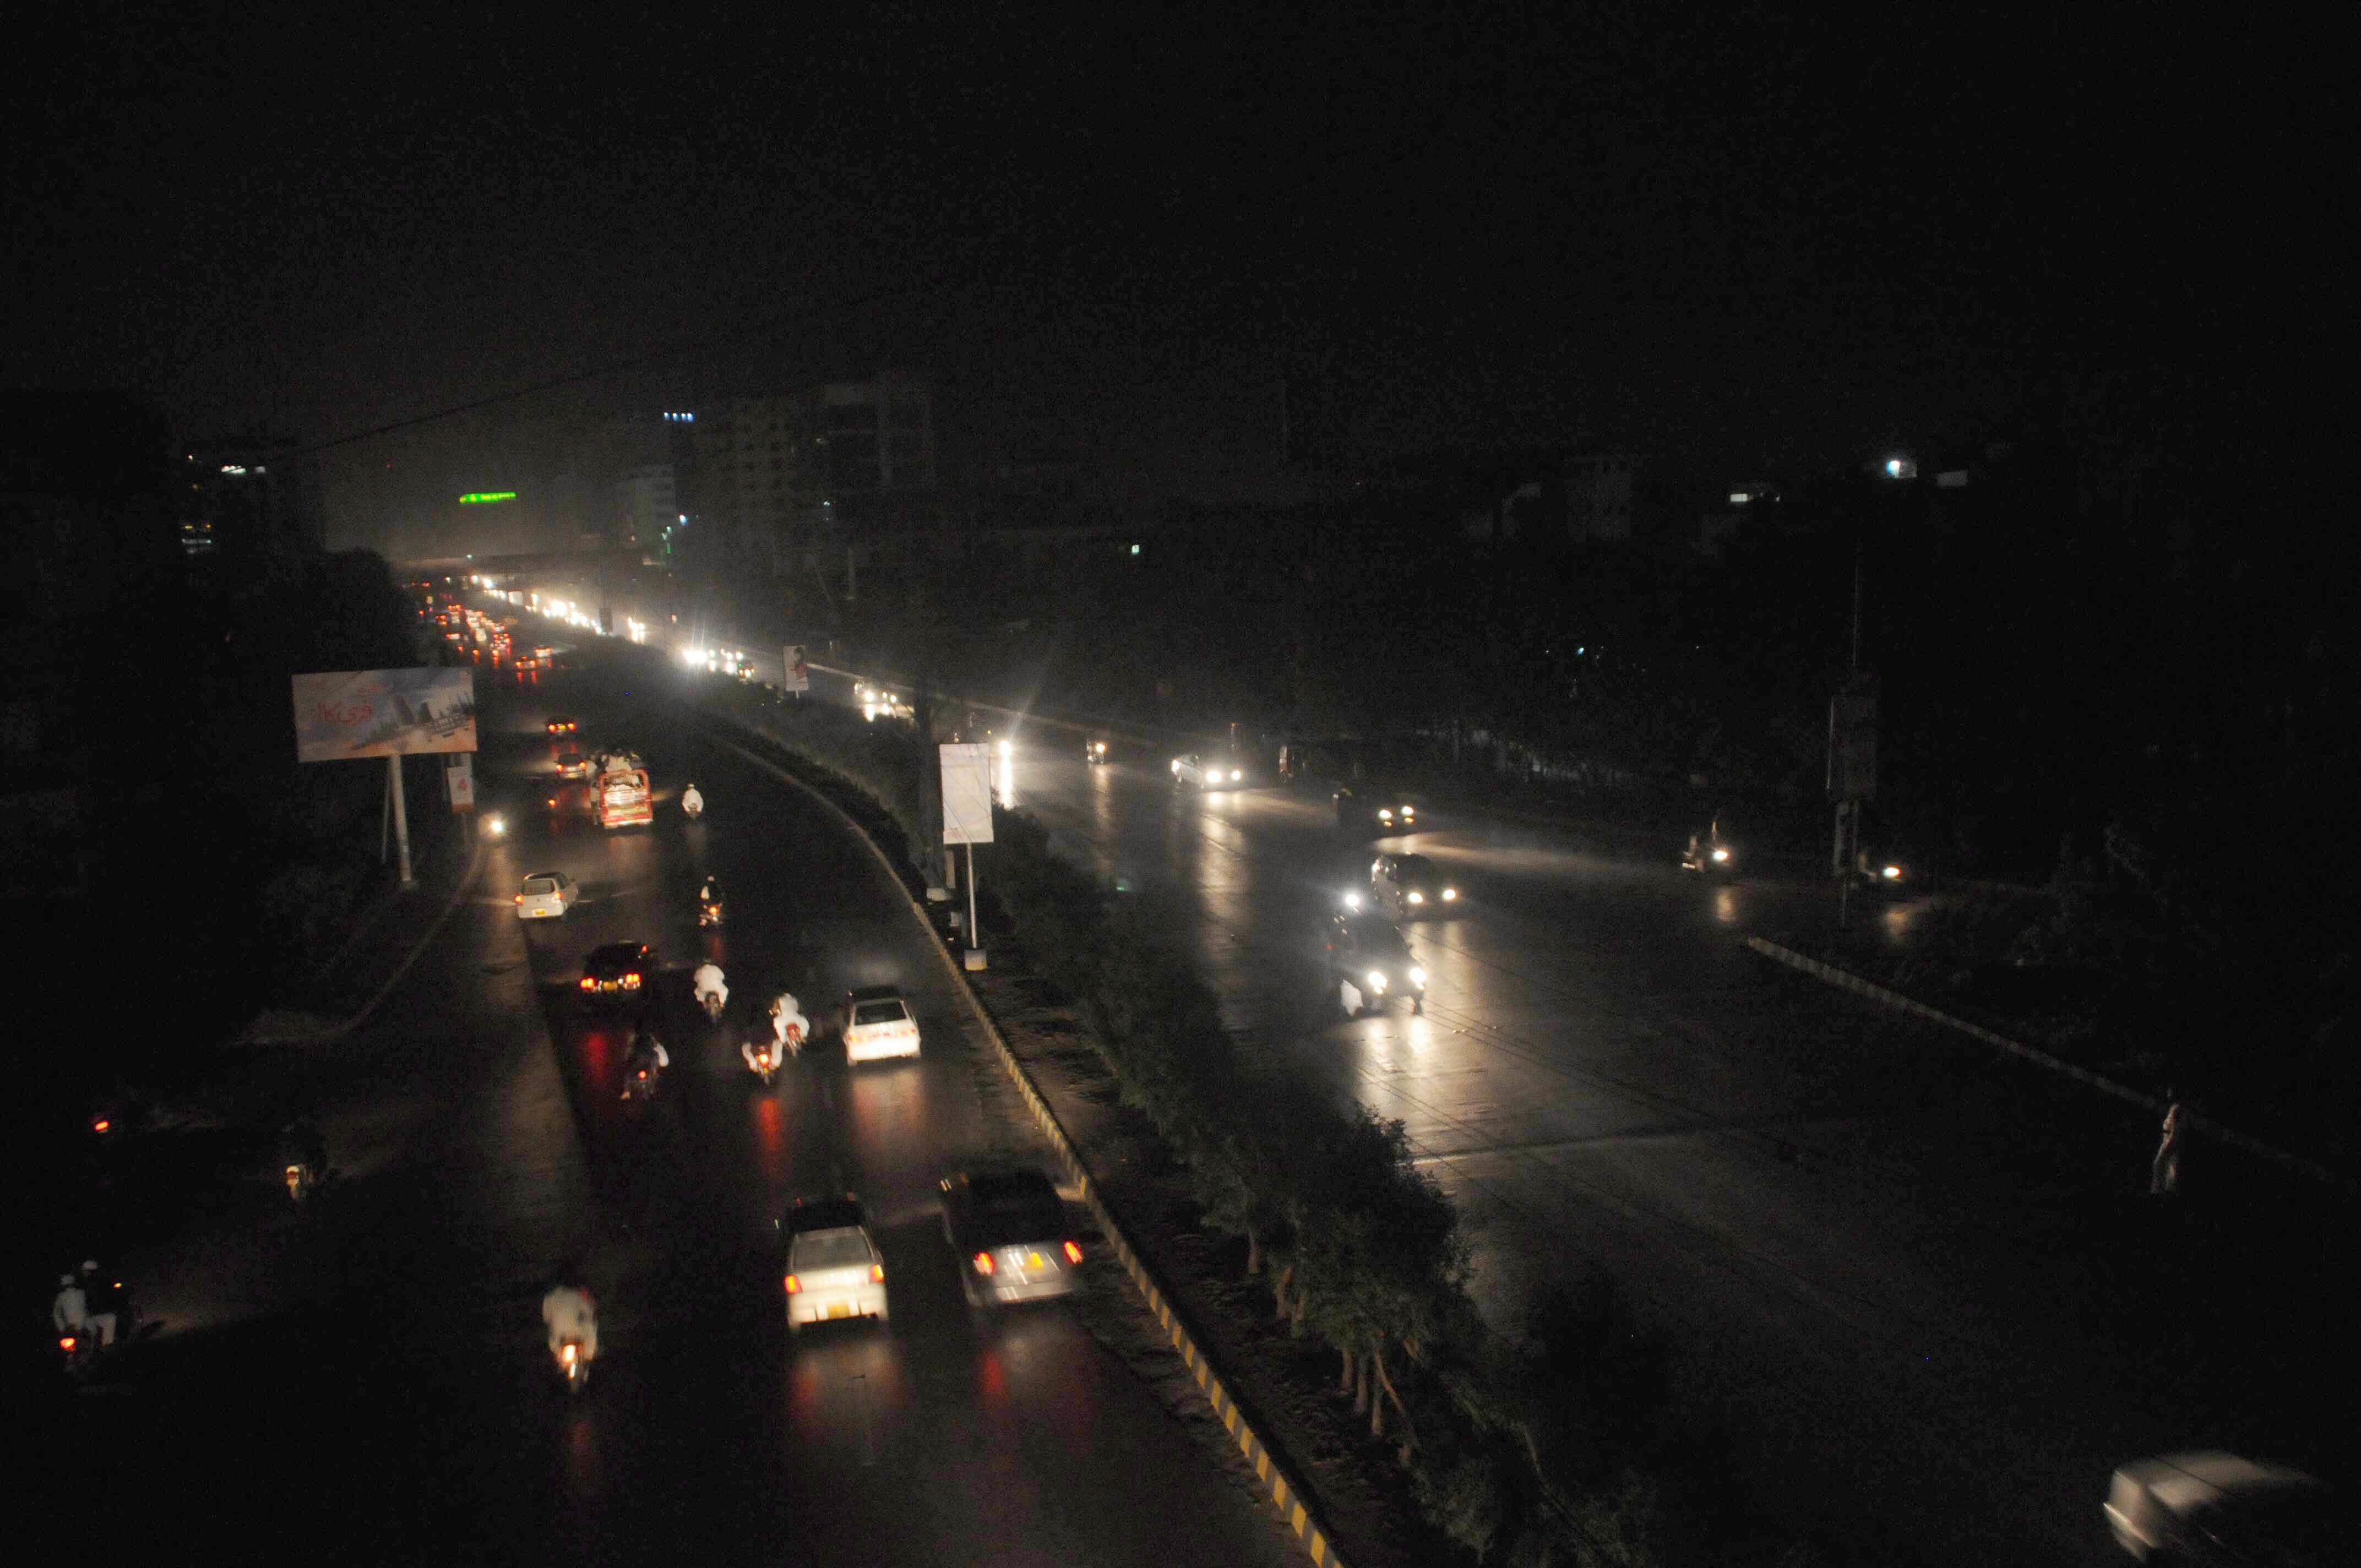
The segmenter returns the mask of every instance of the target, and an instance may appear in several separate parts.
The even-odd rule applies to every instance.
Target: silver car
[[[838,1199],[797,1200],[782,1223],[789,1237],[783,1280],[787,1321],[791,1333],[814,1323],[857,1319],[888,1321],[889,1303],[883,1256],[869,1229],[866,1212],[857,1198],[849,1194]]]
[[[579,897],[578,884],[562,872],[553,871],[533,873],[524,878],[515,900],[517,915],[521,920],[542,918],[562,918]]]

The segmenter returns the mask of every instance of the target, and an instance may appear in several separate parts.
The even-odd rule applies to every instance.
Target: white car
[[[523,920],[563,917],[578,898],[578,884],[561,872],[544,872],[527,875],[515,900],[518,917]]]
[[[1246,776],[1244,765],[1235,759],[1209,758],[1191,753],[1171,759],[1170,769],[1176,782],[1203,790],[1235,788],[1245,785]]]
[[[787,1323],[792,1333],[812,1323],[863,1318],[886,1322],[890,1314],[883,1256],[869,1230],[865,1210],[856,1198],[849,1194],[838,1199],[797,1200],[783,1223],[788,1237],[784,1282]]]
[[[895,987],[882,986],[855,989],[848,993],[841,1014],[841,1031],[848,1063],[919,1055],[920,1032],[908,1004]]]
[[[2135,1559],[2175,1562],[2305,1565],[2354,1561],[2353,1519],[2328,1487],[2305,1473],[2220,1452],[2191,1452],[2156,1457],[2124,1465],[2114,1472],[2104,1512],[2117,1543]]]

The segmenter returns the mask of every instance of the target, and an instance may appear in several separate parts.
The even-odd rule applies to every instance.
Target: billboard
[[[291,679],[298,761],[309,762],[424,752],[472,752],[478,750],[472,668],[431,667],[295,674]]]
[[[808,692],[808,668],[803,645],[785,645],[783,651],[783,689],[791,693],[801,694]]]
[[[944,844],[993,842],[992,804],[993,798],[991,748],[984,744],[946,744],[939,745],[942,791]]]

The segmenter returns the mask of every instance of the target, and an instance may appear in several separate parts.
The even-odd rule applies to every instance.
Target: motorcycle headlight
[[[1895,864],[1888,864],[1883,867],[1882,874],[1884,879],[1890,881],[1898,881],[1904,876],[1903,868]]]
[[[1382,971],[1371,970],[1366,976],[1369,989],[1373,992],[1382,992],[1387,984]]]
[[[1408,978],[1413,987],[1422,988],[1426,981],[1426,974],[1422,967],[1413,966],[1408,971]]]
[[[1730,857],[1729,850],[1725,848],[1717,848],[1711,851],[1711,859],[1718,862],[1727,862]]]

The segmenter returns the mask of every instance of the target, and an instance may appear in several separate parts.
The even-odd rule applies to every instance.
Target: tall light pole
[[[1874,787],[1876,698],[1861,672],[1861,635],[1867,517],[1856,514],[1848,672],[1845,692],[1831,705],[1831,782],[1838,798],[1832,854],[1839,887],[1839,923],[1840,929],[1849,923],[1850,894],[1859,857],[1859,825],[1862,801]],[[1885,481],[1900,483],[1915,479],[1918,471],[1915,460],[1903,454],[1886,457],[1880,467]]]

